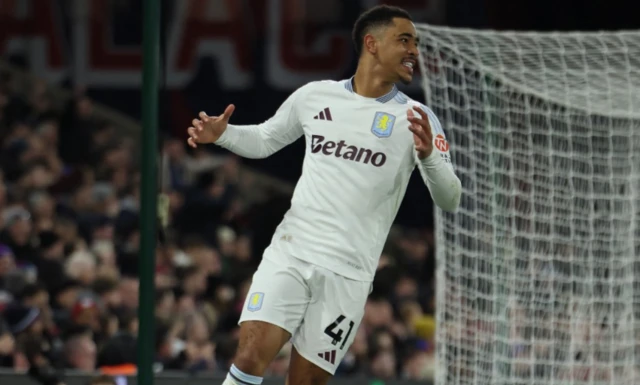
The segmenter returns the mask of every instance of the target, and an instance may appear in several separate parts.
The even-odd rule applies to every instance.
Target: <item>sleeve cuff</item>
[[[214,143],[216,145],[221,146],[225,146],[230,140],[233,136],[233,135],[232,131],[235,129],[232,125],[228,124],[226,128],[222,134]]]
[[[427,168],[433,168],[433,167],[438,165],[438,164],[442,163],[442,158],[437,150],[434,148],[431,154],[426,158],[422,159],[418,159],[422,167]]]

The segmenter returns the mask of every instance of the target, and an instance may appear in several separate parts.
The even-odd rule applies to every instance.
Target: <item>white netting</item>
[[[438,310],[437,353],[439,361],[436,385],[521,385],[583,384],[640,385],[640,263],[635,262],[640,249],[639,216],[640,126],[640,32],[548,34],[462,30],[420,25],[421,51],[427,102],[440,118],[451,142],[452,159],[463,186],[463,199],[457,215],[437,213]]]

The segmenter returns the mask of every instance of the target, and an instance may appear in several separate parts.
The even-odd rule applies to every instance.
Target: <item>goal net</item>
[[[422,72],[427,102],[440,118],[451,143],[452,159],[464,189],[460,208],[456,214],[437,213],[437,363],[436,385],[640,384],[640,264],[637,257],[640,246],[639,217],[640,125],[640,32],[600,33],[532,33],[465,30],[419,25]]]

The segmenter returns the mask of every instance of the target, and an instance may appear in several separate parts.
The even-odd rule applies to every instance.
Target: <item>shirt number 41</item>
[[[336,345],[341,342],[340,349],[342,350],[348,340],[354,326],[355,325],[353,321],[349,321],[349,325],[348,330],[345,337],[343,338],[344,329],[339,328],[340,324],[344,321],[346,317],[344,315],[340,315],[338,318],[325,328],[324,333],[332,338],[332,344]]]

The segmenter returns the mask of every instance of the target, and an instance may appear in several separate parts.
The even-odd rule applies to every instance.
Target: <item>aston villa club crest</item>
[[[260,292],[256,292],[251,294],[247,307],[247,310],[254,312],[260,310],[262,307],[264,297],[264,293]]]
[[[383,138],[389,137],[392,133],[393,127],[396,120],[396,116],[383,112],[376,112],[373,124],[371,129],[372,133],[378,137]]]

